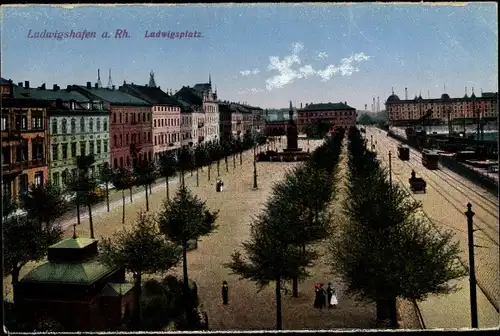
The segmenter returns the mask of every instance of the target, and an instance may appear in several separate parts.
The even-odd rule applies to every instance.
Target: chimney
[[[87,86],[86,84],[87,89],[91,89],[91,82],[87,82]]]
[[[345,100],[344,104],[347,105],[347,102]]]
[[[21,81],[20,83],[19,81],[18,86],[23,87],[23,83]]]
[[[29,89],[30,88],[29,83],[29,81],[25,81],[24,83],[25,83],[24,87]]]
[[[405,90],[405,100],[408,100],[408,92],[406,87]]]

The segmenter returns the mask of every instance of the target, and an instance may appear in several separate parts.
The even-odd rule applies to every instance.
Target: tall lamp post
[[[467,205],[468,210],[465,213],[467,218],[468,234],[469,265],[469,274],[470,296],[471,322],[471,328],[478,328],[477,300],[476,287],[475,265],[474,252],[474,238],[473,234],[475,230],[474,231],[473,224],[473,217],[475,214],[471,209],[471,205],[469,202]]]
[[[253,165],[254,169],[253,174],[253,189],[257,189],[258,187],[257,182],[257,178],[256,153],[256,147],[255,134],[254,137],[254,141],[253,152],[254,160]]]

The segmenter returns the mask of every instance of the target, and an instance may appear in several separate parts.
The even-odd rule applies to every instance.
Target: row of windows
[[[124,137],[121,133],[118,137],[116,134],[113,137],[113,145],[116,147],[121,147],[125,145],[146,143],[151,143],[151,132],[143,132],[143,136],[141,140],[141,138],[140,133],[130,133],[132,134],[126,133]],[[124,142],[125,139],[125,144]]]
[[[176,107],[162,106],[158,106],[153,108],[154,111],[169,112],[180,112],[180,108]]]
[[[301,118],[305,116],[310,116],[308,117],[315,116],[345,116],[354,115],[357,113],[354,111],[337,111],[335,112],[301,112],[299,116],[299,118]]]
[[[179,126],[179,121],[181,121],[177,118],[164,118],[160,119],[154,119],[153,122],[153,127],[157,127],[174,126]]]
[[[117,168],[121,167],[122,168],[127,167],[131,167],[131,157],[127,155],[126,159],[126,163],[124,166],[124,158],[122,157],[118,158],[120,159],[114,158],[113,163],[113,168]],[[152,159],[152,152],[150,151],[146,153],[140,153],[138,154],[138,158],[139,162],[146,159],[147,160],[151,161]]]
[[[69,181],[69,177],[77,173],[77,168],[73,168],[70,173],[69,169],[65,169],[64,171],[60,172],[56,172],[52,173],[52,178],[51,182],[59,186],[62,185],[66,185]],[[100,165],[94,166],[94,165],[90,167],[90,176],[97,178],[102,170],[104,165]]]
[[[79,123],[79,133],[94,132],[94,118],[90,118],[88,121],[88,129],[86,128],[85,117],[81,117]],[[107,118],[96,118],[95,132],[101,132],[101,122],[102,124],[102,131],[108,131],[108,123]],[[52,134],[59,134],[59,126],[58,119],[53,118],[51,124],[51,130]],[[63,118],[61,122],[61,130],[60,134],[68,134],[68,122],[67,118]],[[77,133],[77,129],[76,118],[71,118],[70,123],[71,130],[70,131],[71,134]]]
[[[114,112],[112,117],[113,119],[113,123],[117,123],[117,119],[119,123],[129,123],[133,124],[150,122],[151,120],[151,116],[150,112],[136,113],[118,113]]]
[[[31,120],[31,128],[28,128],[28,117],[24,115],[16,115],[15,118],[15,124],[14,129],[25,130],[44,130],[44,119],[42,115],[32,115]],[[2,115],[0,124],[1,128],[1,131],[5,131],[9,129],[9,122],[8,115]]]
[[[76,142],[60,144],[52,144],[52,161],[65,160],[69,158],[78,156],[79,155],[83,156],[87,154],[87,141],[80,141],[78,147],[78,143]],[[88,141],[88,154],[99,154],[108,152],[108,140],[99,140],[95,141]],[[76,151],[79,147],[79,152]]]
[[[154,137],[154,145],[160,145],[173,143],[178,141],[179,135],[176,133],[172,134],[162,134]]]

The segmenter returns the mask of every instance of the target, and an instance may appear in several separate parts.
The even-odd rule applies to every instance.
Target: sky
[[[403,100],[407,86],[410,99],[421,93],[423,97],[440,97],[445,90],[451,97],[464,96],[466,86],[470,94],[473,86],[476,93],[498,91],[498,13],[496,3],[474,3],[461,5],[385,4],[334,4],[184,5],[72,6],[68,8],[45,6],[1,6],[1,77],[18,82],[29,80],[31,86],[57,84],[61,87],[97,81],[97,69],[101,69],[101,81],[106,87],[110,68],[113,85],[120,85],[125,81],[143,85],[148,83],[150,71],[154,71],[156,84],[163,89],[177,90],[182,87],[208,81],[209,73],[220,99],[246,103],[264,108],[288,107],[290,99],[297,108],[302,103],[345,102],[358,109],[370,108],[374,97],[380,97],[381,110],[392,89]],[[73,34],[74,38],[40,38],[40,32]],[[180,32],[174,38],[145,36],[157,32]],[[179,38],[181,32],[188,32],[187,37]]]

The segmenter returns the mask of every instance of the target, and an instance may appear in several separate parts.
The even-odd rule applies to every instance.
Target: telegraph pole
[[[465,213],[467,218],[468,234],[469,265],[469,273],[470,295],[471,323],[471,328],[478,328],[477,300],[476,287],[475,267],[474,252],[474,239],[473,234],[475,230],[473,228],[473,217],[475,214],[471,209],[471,205],[469,202],[467,205],[468,210]]]

